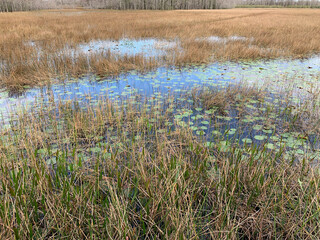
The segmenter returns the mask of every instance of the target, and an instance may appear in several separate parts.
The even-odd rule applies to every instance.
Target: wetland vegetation
[[[320,174],[319,169],[320,147],[320,98],[319,94],[320,66],[320,11],[315,9],[253,9],[174,11],[113,11],[80,9],[9,13],[0,15],[0,83],[2,87],[0,94],[0,238],[9,239],[281,239],[317,239],[320,235],[319,213],[320,209]]]

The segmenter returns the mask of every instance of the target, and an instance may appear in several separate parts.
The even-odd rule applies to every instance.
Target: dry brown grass
[[[35,84],[53,74],[74,73],[81,73],[89,71],[97,71],[103,74],[117,73],[131,68],[142,69],[160,64],[154,61],[145,61],[142,57],[126,58],[119,60],[111,56],[107,57],[93,57],[94,61],[89,66],[85,58],[80,58],[77,62],[73,62],[71,58],[57,56],[56,52],[67,44],[71,46],[97,39],[141,38],[150,37],[171,39],[180,37],[184,51],[165,63],[172,64],[178,64],[206,62],[217,60],[228,60],[282,57],[301,57],[320,52],[320,11],[315,9],[244,9],[220,10],[168,11],[120,11],[82,10],[61,10],[0,14],[0,59],[3,64],[0,73],[0,82],[4,85],[15,88],[25,84]],[[196,38],[209,36],[213,35],[224,37],[236,35],[255,39],[251,41],[236,41],[230,42],[225,45],[221,43],[209,43],[202,41],[195,41]],[[25,41],[35,41],[43,50],[44,57],[38,60],[37,50],[30,46],[25,45]],[[53,68],[51,62],[55,63]]]

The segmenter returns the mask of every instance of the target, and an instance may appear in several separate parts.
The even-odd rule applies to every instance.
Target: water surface
[[[256,115],[260,112],[264,114],[266,110],[271,107],[281,112],[283,107],[281,93],[290,91],[290,101],[294,104],[299,104],[320,88],[320,56],[315,56],[307,59],[297,60],[286,59],[234,62],[219,62],[207,65],[192,65],[184,67],[175,67],[167,68],[161,67],[146,73],[140,73],[136,71],[130,71],[115,77],[107,76],[103,77],[92,74],[84,75],[78,79],[72,78],[58,79],[59,83],[41,88],[40,87],[29,89],[21,93],[10,93],[3,90],[0,94],[0,114],[3,123],[2,127],[9,126],[9,119],[14,119],[16,114],[20,111],[36,110],[51,102],[64,102],[77,100],[82,108],[97,104],[100,98],[107,97],[116,102],[121,99],[136,99],[131,96],[140,96],[139,99],[152,105],[156,102],[163,102],[171,96],[176,98],[171,122],[183,127],[190,126],[195,134],[201,137],[205,136],[208,142],[214,141],[218,137],[227,140],[231,138],[243,144],[268,142],[270,148],[280,147],[279,143],[286,139],[288,145],[294,150],[306,151],[305,147],[315,149],[311,144],[301,144],[300,132],[288,133],[282,132],[283,121],[280,116],[269,116],[270,119]],[[188,92],[195,88],[200,89],[207,87],[213,90],[223,88],[231,84],[240,84],[254,86],[267,92],[271,95],[263,104],[250,99],[246,107],[248,115],[241,119],[237,117],[239,113],[236,107],[229,110],[226,116],[220,116],[213,111],[209,111],[199,107],[194,107],[195,103],[188,97]],[[83,53],[101,51],[114,51],[120,54],[129,54],[134,55],[142,52],[147,56],[159,56],[175,45],[157,41],[147,40],[139,40],[132,45],[132,41],[121,40],[117,42],[96,42],[91,45],[83,45],[80,49]],[[310,136],[310,143],[316,139]]]

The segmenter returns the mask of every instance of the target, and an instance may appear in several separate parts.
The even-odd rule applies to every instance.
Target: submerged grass
[[[215,108],[219,112],[223,114],[227,109],[230,109],[230,107],[240,103],[241,106],[252,101],[262,101],[265,93],[261,90],[257,90],[255,87],[241,86],[241,84],[237,84],[235,85],[231,85],[225,88],[221,89],[203,89],[199,92],[193,89],[192,97],[194,102],[200,102],[202,106],[206,109],[211,109]]]
[[[51,238],[148,239],[269,239],[275,238],[296,239],[313,239],[320,235],[319,213],[320,175],[317,162],[306,152],[298,157],[286,158],[287,148],[281,145],[277,148],[268,148],[268,141],[264,144],[218,139],[208,141],[201,133],[198,137],[191,128],[174,120],[180,109],[186,111],[184,96],[180,103],[174,96],[160,97],[139,102],[134,101],[139,96],[132,96],[127,100],[112,101],[106,98],[91,102],[86,106],[78,105],[76,100],[64,103],[53,102],[43,106],[38,111],[19,114],[18,118],[12,119],[10,128],[1,130],[0,147],[0,238],[43,239]],[[267,93],[248,87],[230,87],[220,90],[200,89],[191,93],[191,99],[201,99],[191,104],[191,109],[203,107],[206,111],[215,110],[217,106],[228,111],[235,103],[238,108],[248,109],[247,103],[263,102]],[[284,111],[288,119],[293,119],[292,111]],[[266,114],[277,113],[277,109],[270,108]],[[247,114],[239,115],[240,120],[246,119]],[[221,107],[223,97],[228,103]],[[220,115],[211,111],[209,115]],[[288,120],[289,125],[295,123]]]
[[[189,63],[200,63],[218,60],[229,60],[286,57],[304,57],[320,51],[319,37],[319,11],[314,9],[233,9],[231,10],[164,11],[111,11],[97,10],[79,11],[79,14],[70,14],[70,11],[41,11],[22,13],[4,13],[0,15],[0,83],[4,86],[14,89],[27,85],[37,84],[47,80],[51,77],[68,73],[75,75],[92,71],[97,71],[103,74],[116,74],[121,71],[134,68],[140,70],[147,69],[160,64],[179,65]],[[119,57],[109,53],[86,55],[75,58],[61,53],[67,48],[72,48],[84,43],[88,43],[92,40],[117,40],[125,37],[131,39],[147,38],[168,39],[180,39],[182,51],[177,47],[169,51],[168,55],[162,59],[146,59],[142,56],[131,57],[127,56]],[[211,36],[225,37],[236,36],[246,37],[246,39],[224,42],[210,42],[199,40]]]

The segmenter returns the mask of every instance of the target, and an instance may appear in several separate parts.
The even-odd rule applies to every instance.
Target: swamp
[[[320,47],[320,9],[246,8],[215,10],[145,10],[125,11],[80,8],[0,13],[0,239],[298,239],[316,239],[320,238]]]

